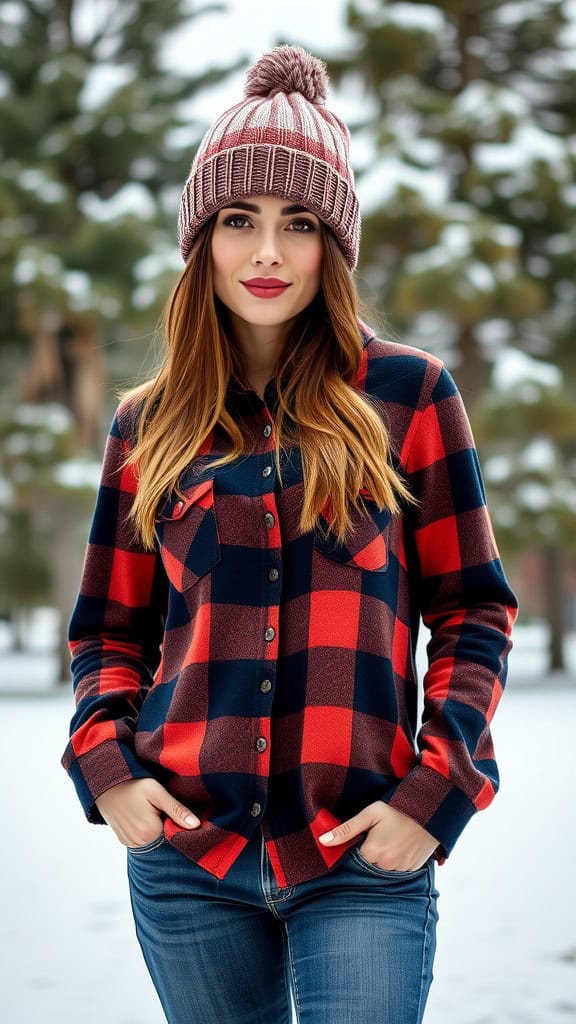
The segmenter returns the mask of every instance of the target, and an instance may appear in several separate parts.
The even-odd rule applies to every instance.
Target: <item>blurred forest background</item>
[[[314,52],[327,61],[332,83],[330,109],[355,96],[355,114],[347,115],[362,215],[361,261],[356,276],[361,296],[395,338],[443,357],[460,387],[477,437],[498,544],[521,604],[520,622],[545,622],[550,671],[564,670],[566,637],[576,630],[576,18],[571,0],[449,0],[439,3],[360,1],[330,5],[345,21],[347,45],[334,53]],[[119,391],[153,370],[161,311],[183,265],[177,247],[177,205],[195,150],[213,116],[201,118],[202,98],[230,77],[240,75],[236,98],[241,98],[243,73],[258,53],[227,60],[223,35],[215,34],[213,66],[196,72],[194,46],[179,65],[166,60],[166,44],[209,16],[225,32],[227,5],[175,0],[15,0],[0,3],[0,620],[0,689],[4,653],[27,649],[34,609],[55,608],[60,656],[53,684],[69,681],[66,629],[78,584],[104,442]],[[275,37],[271,43],[300,44],[295,24],[293,37]]]

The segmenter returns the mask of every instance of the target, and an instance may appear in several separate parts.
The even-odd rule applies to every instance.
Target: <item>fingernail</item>
[[[322,842],[327,843],[331,842],[334,838],[334,833],[331,831],[319,836],[319,840]]]
[[[190,826],[196,826],[200,824],[199,820],[195,817],[191,815],[187,815],[184,819],[185,824],[189,825]]]

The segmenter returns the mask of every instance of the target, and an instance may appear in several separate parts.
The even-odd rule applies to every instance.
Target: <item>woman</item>
[[[358,255],[360,224],[346,126],[326,108],[326,66],[300,48],[276,47],[249,70],[244,98],[214,123],[201,144],[182,194],[179,225],[185,267],[169,303],[166,320],[167,356],[156,377],[120,402],[110,433],[80,591],[69,630],[77,707],[64,760],[90,821],[109,824],[128,851],[128,875],[137,935],[168,1022],[289,1022],[291,998],[299,1022],[416,1024],[421,1021],[432,977],[437,915],[435,876],[472,814],[490,803],[499,784],[489,726],[504,684],[516,603],[498,560],[473,441],[459,394],[441,361],[419,350],[378,339],[358,317],[353,273]],[[414,654],[420,616],[431,630],[422,722],[418,731]]]

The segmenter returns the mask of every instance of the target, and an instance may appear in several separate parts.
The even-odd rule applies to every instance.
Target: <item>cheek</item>
[[[214,274],[220,273],[225,263],[225,252],[217,237],[214,235],[212,239],[211,250],[212,262]]]
[[[221,292],[225,291],[226,287],[227,273],[228,268],[226,248],[213,239],[211,248],[212,264],[213,287],[219,298],[222,298]]]
[[[310,282],[310,288],[316,290],[320,286],[323,257],[323,251],[321,245],[313,249],[308,255],[306,263],[306,276]]]

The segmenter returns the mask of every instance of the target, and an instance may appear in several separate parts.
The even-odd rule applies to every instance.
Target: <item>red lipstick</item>
[[[240,282],[254,296],[260,298],[272,298],[277,297],[283,294],[289,284],[278,279],[270,277],[271,278],[255,278]]]

